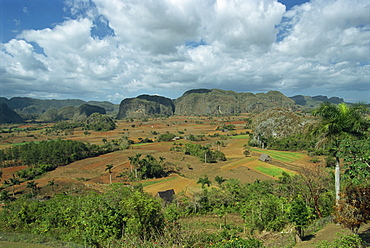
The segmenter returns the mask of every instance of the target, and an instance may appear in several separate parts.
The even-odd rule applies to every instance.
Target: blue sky
[[[288,96],[299,95],[322,95],[343,97],[348,102],[370,101],[370,2],[366,0],[315,0],[311,1],[267,0],[159,0],[155,1],[117,0],[0,0],[0,97],[25,96],[46,99],[57,99],[76,98],[87,100],[105,100],[119,103],[122,99],[143,94],[157,94],[176,99],[187,90],[198,88],[214,88],[254,93],[278,90]]]

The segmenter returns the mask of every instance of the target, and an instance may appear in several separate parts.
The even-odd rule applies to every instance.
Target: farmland
[[[90,134],[86,135],[83,130],[75,130],[71,133],[51,134],[46,135],[42,128],[53,125],[47,123],[26,125],[18,127],[12,134],[2,133],[0,147],[4,148],[22,144],[32,141],[36,142],[53,139],[67,139],[101,145],[106,141],[117,140],[124,136],[135,142],[129,149],[117,151],[107,154],[74,162],[50,172],[35,181],[41,188],[41,193],[49,194],[46,186],[48,181],[54,179],[57,183],[56,192],[72,188],[81,190],[92,189],[100,191],[109,183],[108,174],[104,169],[107,164],[113,164],[112,176],[113,182],[126,183],[124,179],[117,177],[123,172],[129,170],[130,164],[128,157],[137,154],[151,154],[156,157],[164,157],[166,162],[174,167],[175,176],[170,174],[169,178],[176,176],[178,180],[168,180],[156,185],[154,190],[150,180],[142,181],[145,191],[155,194],[155,192],[172,188],[176,185],[176,192],[187,190],[196,190],[201,186],[196,184],[197,179],[206,174],[213,179],[216,175],[226,178],[236,178],[243,182],[251,183],[258,179],[263,180],[280,177],[283,171],[296,173],[289,168],[289,164],[307,164],[309,159],[305,154],[274,151],[267,151],[273,160],[280,161],[280,167],[269,163],[258,161],[259,155],[266,151],[259,149],[253,149],[253,155],[247,158],[242,154],[243,145],[248,143],[249,136],[244,133],[251,130],[244,129],[243,116],[229,118],[185,117],[156,118],[143,122],[139,120],[131,121],[117,121],[117,128],[111,131],[103,132],[90,131]],[[170,151],[175,141],[146,143],[138,143],[141,139],[148,138],[154,141],[161,134],[168,132],[184,137],[188,135],[203,136],[202,140],[195,142],[203,145],[210,144],[214,150],[220,149],[226,155],[227,161],[209,164],[204,164],[198,159],[188,155]],[[18,170],[26,167],[20,167],[3,168],[3,179],[7,180]],[[216,128],[225,124],[232,124],[237,128],[232,131],[224,132]],[[16,187],[19,192],[25,191],[25,184]],[[182,143],[190,142],[183,138],[175,142]],[[217,146],[216,142],[221,140],[224,142],[222,147]],[[28,129],[36,129],[29,132]],[[287,167],[283,168],[285,163]]]
[[[209,235],[217,234],[219,239],[226,231],[246,239],[253,233],[252,229],[260,227],[250,225],[257,220],[249,219],[248,211],[265,211],[261,208],[254,209],[260,204],[285,205],[290,204],[285,199],[292,197],[290,190],[282,188],[279,197],[274,196],[272,188],[279,184],[279,178],[286,180],[297,175],[304,169],[316,168],[318,163],[324,163],[323,157],[318,157],[314,160],[304,152],[282,151],[248,147],[250,129],[246,125],[249,115],[221,117],[191,117],[179,116],[138,119],[117,120],[115,130],[101,132],[76,128],[72,130],[52,130],[53,123],[30,123],[26,125],[11,127],[4,126],[0,139],[0,149],[6,149],[23,145],[30,142],[37,144],[50,140],[67,140],[105,147],[116,147],[110,152],[79,160],[60,166],[40,176],[35,177],[32,181],[38,188],[31,188],[30,181],[24,180],[10,187],[4,185],[4,189],[14,193],[16,199],[36,198],[42,203],[46,199],[53,199],[57,196],[83,208],[88,206],[78,203],[79,199],[88,204],[92,201],[106,201],[115,195],[118,188],[130,188],[142,190],[152,196],[156,196],[158,192],[172,189],[175,193],[182,212],[182,218],[174,218],[181,226],[183,239],[200,245],[197,240],[202,233]],[[142,162],[148,159],[160,163],[166,173],[164,177],[148,178],[138,170],[139,163],[134,162],[135,157]],[[9,181],[20,171],[32,166],[23,165],[2,168],[2,182]],[[191,155],[183,150],[188,144],[195,144],[206,151],[202,157]],[[211,154],[216,152],[223,153],[227,159],[209,163]],[[262,237],[262,229],[252,237],[264,240],[265,246],[274,241],[267,237]],[[281,244],[291,245],[295,241],[283,235],[279,237]],[[321,207],[327,217],[331,210],[331,201]],[[201,206],[202,198],[214,201],[212,207]],[[259,159],[263,153],[271,157],[272,161],[263,161]],[[101,198],[93,200],[91,192],[99,194]],[[258,204],[254,204],[254,194],[259,195]],[[88,241],[79,240],[77,235],[72,240],[79,243]],[[174,136],[173,140],[160,141],[168,136]],[[245,197],[251,200],[243,202],[243,206],[237,207]],[[122,146],[122,141],[129,141],[129,146]],[[42,230],[53,235],[53,229]],[[247,146],[250,151],[248,155],[243,153]],[[83,230],[88,220],[81,221]],[[268,227],[272,231],[281,227]],[[260,215],[268,215],[268,212],[260,212]],[[69,198],[71,196],[81,196],[81,198]],[[332,197],[329,192],[326,200]],[[201,182],[208,179],[209,183]],[[223,127],[232,127],[230,130]],[[279,221],[285,225],[285,221]],[[123,194],[128,194],[125,190]]]

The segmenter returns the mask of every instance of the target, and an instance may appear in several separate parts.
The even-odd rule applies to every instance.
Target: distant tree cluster
[[[180,144],[174,144],[174,146],[170,149],[173,151],[179,151],[183,152],[187,155],[198,157],[202,162],[207,163],[214,163],[218,161],[226,161],[226,157],[224,153],[218,150],[211,150],[210,145],[204,146],[203,146],[199,144],[187,143],[186,143],[184,147],[181,142]]]
[[[142,158],[140,153],[138,153],[134,156],[129,157],[130,162],[132,166],[134,166],[135,167],[131,169],[131,178],[136,177],[141,179],[154,178],[159,178],[167,175],[167,174],[164,170],[163,164],[165,159],[165,158],[161,157],[160,156],[159,161],[153,156],[149,154]]]
[[[87,118],[85,128],[89,130],[100,131],[105,131],[114,130],[116,127],[116,125],[113,119],[105,115],[97,113],[94,113]]]
[[[61,165],[65,165],[72,162],[89,157],[91,157],[111,151],[109,148],[71,140],[49,140],[51,141],[31,142],[26,144],[0,150],[0,163],[3,167],[7,167],[21,164],[30,166],[34,166],[47,164],[56,167]]]
[[[167,133],[169,132],[163,134],[159,134],[161,135],[157,138],[157,141],[161,142],[162,141],[169,141],[173,140],[176,136],[175,134],[171,133]]]
[[[113,130],[116,128],[116,124],[112,118],[102,114],[98,113],[93,113],[93,114],[89,116],[86,120],[87,121],[64,121],[58,122],[53,125],[52,130],[72,130],[76,128],[82,127],[86,130],[102,131],[106,131]]]
[[[217,127],[217,130],[228,130],[230,131],[235,130],[235,125],[231,124],[229,124],[225,125],[227,124]]]

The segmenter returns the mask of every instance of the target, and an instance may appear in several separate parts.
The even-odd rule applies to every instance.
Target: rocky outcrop
[[[186,91],[181,97],[175,100],[176,109],[175,114],[180,115],[203,115],[226,114],[248,113],[253,112],[261,112],[267,109],[278,106],[292,109],[296,109],[295,102],[291,99],[290,99],[278,91],[270,91],[266,93],[260,93],[256,94],[250,93],[237,93],[233,91],[225,91],[217,89],[209,90],[202,89],[198,90]]]
[[[175,105],[171,99],[159,96],[142,95],[135,98],[129,98],[125,99],[120,103],[119,112],[116,119],[131,118],[139,118],[157,115],[162,115],[169,116],[174,114],[175,109]]]

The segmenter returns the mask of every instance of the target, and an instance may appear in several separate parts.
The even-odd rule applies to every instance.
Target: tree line
[[[68,164],[78,160],[103,154],[112,151],[111,146],[100,146],[92,144],[80,142],[81,141],[63,140],[60,139],[56,140],[52,140],[37,142],[32,142],[0,150],[0,163],[1,167],[8,167],[22,165],[26,165],[31,167],[35,167],[46,164],[55,167]]]

